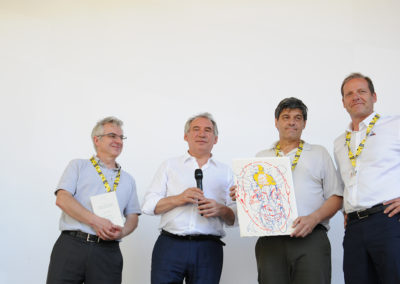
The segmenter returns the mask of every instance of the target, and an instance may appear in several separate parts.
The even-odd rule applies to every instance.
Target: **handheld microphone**
[[[200,169],[196,169],[194,175],[194,176],[196,180],[197,188],[198,188],[202,190],[203,190],[202,184],[203,174],[202,170]]]

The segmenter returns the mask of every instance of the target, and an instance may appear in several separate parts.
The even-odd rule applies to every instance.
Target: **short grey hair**
[[[210,113],[206,112],[204,112],[191,117],[186,121],[184,128],[184,133],[187,134],[188,134],[190,129],[190,125],[195,119],[200,118],[205,118],[211,121],[212,125],[213,125],[214,133],[215,136],[218,136],[218,129],[217,124],[213,117]]]
[[[360,73],[352,73],[346,77],[343,81],[341,86],[341,90],[342,98],[344,95],[344,91],[343,89],[345,84],[349,81],[353,79],[359,78],[364,79],[367,81],[369,90],[370,90],[371,94],[374,94],[375,92],[374,86],[372,80],[368,77]]]
[[[116,126],[121,127],[123,126],[123,122],[119,119],[113,116],[109,116],[98,121],[94,127],[92,131],[91,136],[92,141],[95,148],[96,150],[96,147],[94,143],[94,138],[95,136],[99,136],[104,134],[104,125],[110,123]]]

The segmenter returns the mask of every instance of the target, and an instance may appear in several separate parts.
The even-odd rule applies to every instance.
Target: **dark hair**
[[[281,102],[280,102],[275,110],[275,118],[278,120],[281,113],[284,109],[299,109],[302,111],[303,119],[306,120],[307,120],[307,106],[299,99],[292,97],[288,98],[283,99]]]
[[[343,89],[344,85],[349,81],[353,79],[360,78],[364,79],[367,81],[369,90],[370,90],[371,94],[375,93],[374,86],[371,79],[369,77],[365,76],[360,73],[352,73],[346,77],[343,82],[341,86],[341,90],[342,98],[344,94]]]

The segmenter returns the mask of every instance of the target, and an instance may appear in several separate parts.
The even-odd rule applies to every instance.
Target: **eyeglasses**
[[[111,139],[115,139],[120,138],[122,140],[124,140],[128,138],[122,135],[118,135],[114,133],[109,133],[105,134],[96,136],[100,138],[105,136],[111,138]]]

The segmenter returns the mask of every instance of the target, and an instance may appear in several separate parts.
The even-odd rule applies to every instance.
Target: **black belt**
[[[86,233],[79,231],[73,231],[65,230],[61,232],[63,233],[61,234],[66,234],[87,242],[94,243],[115,243],[117,242],[113,240],[109,241],[103,240],[99,237],[96,235],[94,235]]]
[[[365,218],[369,217],[371,215],[382,212],[388,207],[388,205],[378,204],[368,209],[352,212],[347,214],[347,221],[364,219]]]
[[[221,241],[221,237],[213,235],[206,235],[202,234],[196,235],[179,235],[173,234],[164,230],[161,230],[161,235],[164,235],[173,238],[183,240],[193,241],[210,240],[215,241],[221,244],[221,245],[225,245],[225,243]]]
[[[314,229],[315,231],[315,229],[319,229],[322,230],[327,231],[327,229],[324,225],[320,224],[317,224]]]

